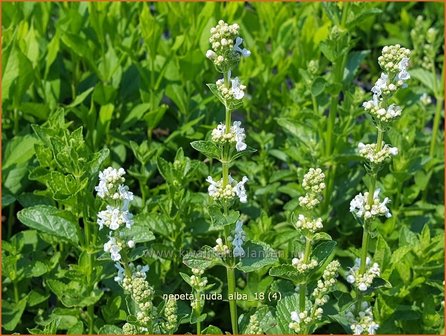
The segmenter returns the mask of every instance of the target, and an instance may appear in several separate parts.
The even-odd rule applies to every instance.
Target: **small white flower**
[[[300,322],[300,318],[298,313],[296,311],[292,311],[294,312],[291,312],[291,320],[299,323]]]
[[[125,272],[124,268],[120,265],[121,264],[117,262],[116,261],[115,266],[118,270],[118,272],[117,276],[114,277],[114,280],[120,284],[123,281]]]
[[[133,240],[129,240],[127,243],[127,244],[129,248],[134,248],[135,246],[135,242]]]
[[[243,222],[239,220],[239,221],[236,222],[236,226],[234,232],[234,238],[232,242],[234,249],[233,248],[233,253],[234,257],[242,257],[246,254],[242,246],[246,238],[246,234],[243,230]]]
[[[217,55],[214,51],[210,50],[207,50],[206,55],[207,58],[212,60],[216,58],[217,56]]]
[[[110,237],[109,241],[108,242],[104,244],[104,250],[105,252],[109,252],[111,254],[111,258],[113,261],[117,261],[121,260],[120,250],[121,251],[122,250],[121,245],[114,237]]]
[[[235,44],[233,49],[238,52],[243,56],[245,57],[249,57],[251,54],[251,52],[245,48],[241,49],[240,46],[243,42],[243,39],[241,37],[237,37],[236,40]]]
[[[366,291],[368,287],[367,286],[365,283],[361,283],[358,285],[358,289],[361,291]]]
[[[242,179],[242,181],[238,182],[235,187],[235,192],[236,194],[239,198],[241,203],[246,203],[247,201],[247,196],[245,186],[244,186],[246,182],[250,181],[249,180],[245,175]]]

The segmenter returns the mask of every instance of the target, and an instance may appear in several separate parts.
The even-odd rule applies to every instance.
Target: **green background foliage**
[[[402,117],[388,133],[387,141],[398,147],[400,153],[380,174],[379,185],[390,202],[392,217],[376,225],[371,245],[384,277],[392,287],[376,290],[374,314],[382,333],[443,333],[444,224],[443,87],[443,3],[353,3],[347,12],[337,3],[25,3],[2,3],[2,208],[3,332],[118,333],[128,315],[122,289],[113,282],[114,265],[102,252],[105,235],[97,230],[96,213],[100,205],[93,192],[98,172],[108,164],[126,168],[128,184],[137,197],[133,204],[136,224],[128,234],[141,244],[132,257],[150,265],[149,280],[156,290],[156,304],[161,304],[162,293],[187,293],[191,290],[178,275],[187,271],[180,252],[215,244],[215,225],[227,219],[216,216],[206,193],[205,178],[220,169],[189,145],[192,141],[205,140],[210,130],[224,118],[224,110],[206,86],[220,76],[204,55],[209,46],[209,30],[220,19],[238,23],[251,57],[242,60],[238,74],[247,87],[248,98],[234,118],[243,122],[249,146],[258,150],[238,160],[234,172],[248,176],[248,203],[239,209],[247,221],[246,229],[249,240],[265,242],[281,253],[281,263],[289,263],[294,251],[301,249],[297,234],[289,223],[290,213],[297,209],[302,176],[309,167],[318,166],[329,172],[327,192],[323,206],[324,229],[337,242],[335,254],[345,270],[351,266],[361,244],[361,228],[349,212],[349,201],[368,184],[356,148],[357,142],[374,140],[374,128],[361,106],[380,73],[377,60],[383,46],[396,43],[413,50],[409,86],[396,97],[404,108]],[[242,323],[254,312],[264,319],[266,332],[278,332],[288,326],[278,318],[279,328],[267,324],[276,305],[279,312],[288,311],[293,291],[288,281],[270,278],[268,269],[259,267],[251,274],[237,273],[240,293],[281,292],[288,300],[280,302],[241,301]],[[415,44],[410,34],[418,15],[424,15],[423,25],[417,25],[423,35],[432,24],[439,30],[433,69],[422,68],[423,42]],[[334,317],[320,325],[317,333],[344,333],[334,314],[348,304],[349,286],[342,279],[332,311]],[[212,324],[229,331],[230,321],[226,302],[210,301],[206,307],[206,325]],[[223,270],[217,267],[208,272],[222,293]],[[418,101],[424,92],[432,97],[432,103],[426,107]],[[188,302],[179,302],[180,317],[189,314]],[[184,317],[179,332],[194,332]]]

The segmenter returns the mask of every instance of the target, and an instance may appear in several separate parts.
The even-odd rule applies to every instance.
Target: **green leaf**
[[[324,232],[320,232],[316,233],[313,237],[314,242],[315,241],[322,240],[332,240],[332,238],[328,233]]]
[[[317,245],[314,249],[312,254],[318,261],[319,266],[321,266],[328,258],[331,255],[335,248],[336,244],[336,242],[332,240],[324,242],[323,242]]]
[[[431,72],[421,68],[416,68],[418,69],[412,69],[409,71],[411,76],[416,79],[420,81],[423,84],[433,93],[434,93],[434,81],[436,80]]]
[[[78,321],[76,324],[67,329],[67,333],[68,335],[72,334],[73,335],[77,335],[84,334],[84,326],[82,321]],[[106,334],[112,334],[110,333],[106,332],[108,333]],[[102,329],[103,328],[99,329],[102,330]]]
[[[209,213],[211,218],[212,228],[217,229],[221,229],[228,225],[230,225],[235,224],[239,217],[240,217],[240,213],[239,212],[234,210],[230,210],[227,214],[224,214],[218,206],[211,206],[209,209]]]
[[[45,294],[41,293],[38,291],[33,289],[33,290],[30,291],[28,299],[28,306],[32,307],[33,306],[37,305],[45,301],[49,298],[50,294],[51,293]]]
[[[365,58],[367,56],[370,54],[370,50],[364,50],[362,51],[352,51],[348,56],[348,58],[346,66],[344,70],[343,82],[347,83],[351,83],[361,63]]]
[[[211,325],[209,325],[209,326],[202,330],[202,334],[206,335],[211,334],[213,334],[222,335],[223,333],[221,329],[215,326]]]
[[[257,152],[257,150],[255,148],[251,147],[248,146],[245,150],[238,152],[237,152],[232,156],[232,160],[235,160],[245,155],[250,154]]]
[[[362,7],[359,13],[356,13],[350,21],[348,21],[346,26],[348,29],[352,29],[356,26],[357,26],[362,22],[372,16],[383,13],[382,12],[382,10],[378,8],[369,8],[360,6]]]
[[[260,242],[248,241],[243,247],[245,251],[245,255],[237,265],[238,269],[244,272],[250,272],[258,270],[264,267],[270,266],[278,262],[277,252],[273,249],[267,244]]]
[[[92,305],[99,301],[104,293],[101,289],[96,289],[90,292],[86,289],[85,285],[77,281],[72,281],[67,284],[61,281],[53,279],[47,279],[46,283],[52,292],[55,293],[58,298],[64,306],[69,307],[84,307]]]
[[[186,254],[183,258],[183,263],[190,268],[194,268],[202,270],[205,270],[212,267],[216,265],[223,265],[221,258],[211,247],[207,246],[203,246],[200,250],[196,251],[192,251]]]
[[[221,151],[215,143],[211,141],[205,141],[201,140],[199,141],[195,141],[191,142],[191,146],[196,150],[200,152],[206,156],[210,158],[214,158],[219,159],[221,155]]]
[[[2,300],[2,326],[5,330],[10,331],[15,330],[21,319],[23,313],[25,309],[28,297],[25,297],[16,303],[11,303],[5,300]]]
[[[78,225],[70,212],[61,210],[51,206],[41,205],[35,206],[23,209],[17,214],[17,218],[25,225],[31,228],[36,229],[41,231],[69,241],[74,245],[78,245],[79,241],[78,234]]]
[[[282,264],[282,265],[271,268],[269,272],[269,275],[290,280],[295,284],[300,284],[305,282],[306,278],[306,274],[298,272],[296,268],[292,265]]]
[[[24,136],[17,136],[8,142],[4,151],[2,170],[4,171],[13,166],[20,165],[26,163],[33,157],[35,153],[34,146],[38,141],[35,136],[28,134]]]
[[[317,77],[312,84],[311,91],[311,92],[313,96],[318,96],[323,93],[326,85],[326,80],[322,77]]]
[[[127,114],[127,115],[122,124],[122,130],[125,130],[129,128],[139,121],[143,120],[143,118],[145,114],[150,108],[151,104],[149,103],[145,103],[137,105]]]
[[[299,298],[297,293],[293,295],[285,297],[278,301],[276,309],[276,316],[278,324],[283,334],[295,334],[288,326],[290,321],[291,312],[295,311],[299,311],[298,306],[299,308]]]
[[[98,334],[121,334],[123,333],[122,329],[116,326],[112,325],[103,325],[99,330]]]
[[[155,239],[155,237],[152,232],[149,224],[142,215],[137,215],[133,218],[134,222],[130,229],[126,228],[122,229],[123,238],[126,240],[130,239],[137,243],[149,242]]]
[[[168,95],[177,106],[179,110],[182,114],[186,114],[188,111],[188,107],[189,105],[187,96],[182,86],[176,84],[172,84],[167,87],[166,91],[167,97]]]
[[[164,159],[163,158],[159,156],[157,159],[157,164],[158,170],[163,178],[165,179],[165,181],[169,183],[174,180],[174,176],[172,173],[172,165]]]
[[[77,106],[81,104],[90,94],[95,88],[96,87],[92,87],[90,88],[78,95],[76,97],[72,103],[67,106],[70,108],[72,108]]]

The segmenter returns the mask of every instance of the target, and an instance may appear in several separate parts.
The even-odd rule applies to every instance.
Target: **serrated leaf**
[[[187,253],[183,258],[183,263],[190,268],[194,268],[202,270],[205,270],[212,267],[216,265],[223,265],[221,258],[212,248],[208,246],[203,246],[200,250]]]
[[[61,210],[51,206],[42,205],[35,206],[23,209],[17,214],[18,219],[24,224],[29,227],[55,236],[67,240],[77,246],[79,241],[78,232],[78,225],[75,220],[69,212]]]
[[[305,283],[304,282],[306,278],[306,274],[305,274],[298,272],[296,268],[291,265],[283,264],[282,265],[271,268],[269,272],[269,275],[290,280],[295,284]]]
[[[239,217],[240,217],[240,213],[238,211],[230,210],[227,214],[223,213],[219,207],[213,206],[209,208],[209,213],[211,218],[212,228],[219,229],[221,229],[228,225],[230,225],[235,224]]]
[[[191,146],[196,150],[200,152],[206,156],[210,158],[214,158],[219,159],[221,155],[221,151],[220,150],[216,144],[210,141],[205,141],[201,140],[199,141],[195,141],[191,142]]]
[[[243,245],[245,251],[245,255],[237,265],[238,269],[244,272],[250,272],[258,270],[264,267],[270,266],[278,262],[277,252],[268,245],[262,242],[250,241]]]
[[[276,318],[279,326],[283,334],[293,334],[294,332],[288,327],[290,320],[291,312],[298,311],[299,303],[299,298],[297,293],[293,295],[285,297],[278,301],[276,309]]]

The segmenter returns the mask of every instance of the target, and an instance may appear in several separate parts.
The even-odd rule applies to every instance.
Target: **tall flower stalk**
[[[242,155],[246,151],[245,132],[240,121],[232,121],[232,112],[240,106],[245,95],[246,88],[240,81],[238,77],[232,77],[233,73],[241,58],[249,56],[250,52],[241,46],[244,40],[239,36],[239,26],[235,24],[230,25],[221,20],[210,30],[211,36],[209,40],[212,48],[206,52],[206,57],[212,61],[216,68],[224,76],[213,84],[207,84],[211,91],[225,107],[225,120],[218,125],[212,132],[210,141],[194,142],[192,146],[206,155],[220,160],[222,169],[221,178],[214,180],[212,176],[207,177],[209,195],[217,205],[217,215],[224,219],[229,217],[231,207],[238,201],[245,204],[247,200],[245,185],[249,178],[243,177],[240,181],[236,181],[230,174],[230,169],[235,159]],[[246,238],[242,226],[242,222],[236,218],[225,222],[220,228],[223,232],[220,235],[213,250],[218,254],[226,267],[229,303],[232,329],[234,334],[238,334],[235,270],[237,259],[243,257],[245,253],[242,246]]]
[[[128,322],[124,324],[123,329],[124,334],[132,334],[153,333],[161,328],[169,334],[176,329],[176,303],[168,301],[165,308],[166,322],[156,325],[156,309],[153,305],[154,289],[146,279],[146,274],[149,269],[149,266],[134,265],[133,260],[137,258],[131,255],[136,245],[131,229],[133,225],[133,216],[129,210],[130,203],[133,199],[133,194],[125,184],[125,170],[121,168],[117,169],[109,167],[99,174],[99,184],[95,188],[98,197],[102,199],[106,205],[105,210],[100,211],[97,216],[97,221],[100,230],[105,228],[109,230],[108,235],[108,240],[103,246],[104,252],[109,253],[118,271],[114,279],[132,299],[133,307],[130,308]]]
[[[293,214],[291,220],[300,237],[304,247],[297,257],[293,258],[290,265],[284,264],[274,267],[270,271],[270,275],[287,279],[293,282],[298,293],[294,295],[290,305],[296,310],[290,311],[288,329],[282,331],[287,333],[294,332],[298,334],[308,334],[314,331],[323,318],[323,307],[329,300],[328,294],[334,289],[340,266],[339,262],[335,260],[329,263],[323,271],[322,276],[316,283],[312,291],[308,291],[308,287],[312,286],[315,273],[319,271],[333,251],[336,244],[327,233],[320,232],[323,228],[322,218],[317,216],[318,208],[323,198],[323,193],[326,187],[325,180],[325,175],[320,168],[310,168],[303,178],[302,187],[305,191],[305,195],[299,197],[300,211],[296,218]]]
[[[409,64],[410,51],[398,45],[384,47],[378,61],[383,72],[371,90],[373,94],[372,100],[363,103],[363,107],[370,115],[377,130],[376,143],[370,144],[358,143],[358,153],[365,161],[365,166],[368,176],[368,191],[357,195],[350,203],[350,210],[354,216],[363,228],[363,233],[361,254],[347,275],[347,281],[353,284],[357,293],[357,303],[354,310],[349,313],[351,328],[354,334],[374,334],[379,326],[373,320],[373,316],[370,305],[363,301],[365,292],[370,288],[376,288],[375,279],[380,276],[380,267],[368,256],[370,235],[373,221],[382,216],[389,218],[391,214],[387,206],[390,201],[387,197],[382,202],[379,196],[380,190],[377,186],[378,174],[385,163],[398,153],[398,148],[392,147],[384,142],[384,135],[391,125],[402,114],[402,108],[394,103],[393,97],[398,89],[406,86],[405,82],[410,78],[407,68]]]

